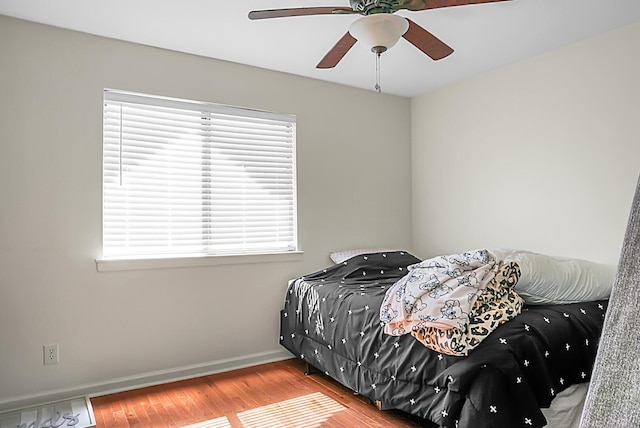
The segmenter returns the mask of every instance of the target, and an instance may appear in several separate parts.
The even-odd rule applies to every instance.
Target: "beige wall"
[[[71,32],[0,16],[0,341],[0,408],[75,392],[96,391],[280,358],[286,355],[278,344],[278,319],[287,279],[329,265],[328,251],[357,246],[392,246],[410,249],[410,100],[289,75]],[[303,261],[97,273],[94,261],[101,248],[101,147],[102,89],[111,88],[297,114],[299,231]],[[60,364],[43,366],[42,345],[60,344]]]
[[[588,259],[615,264],[619,256],[640,165],[640,23],[471,79],[412,100],[412,213],[414,247],[424,257],[479,248],[508,247]]]

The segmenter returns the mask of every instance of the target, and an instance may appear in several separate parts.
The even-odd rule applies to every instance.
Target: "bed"
[[[381,251],[360,254],[316,272],[290,281],[281,313],[280,343],[295,356],[354,391],[368,398],[382,410],[397,409],[424,418],[435,426],[452,428],[539,427],[547,425],[547,417],[556,417],[548,409],[556,397],[566,395],[579,403],[590,377],[607,305],[606,298],[574,303],[523,305],[511,319],[500,324],[465,356],[453,355],[431,349],[411,334],[391,335],[384,332],[385,323],[381,321],[381,307],[390,289],[408,275],[408,268],[422,262],[407,251]]]

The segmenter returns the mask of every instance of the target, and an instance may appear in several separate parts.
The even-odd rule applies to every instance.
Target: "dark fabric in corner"
[[[640,302],[640,179],[639,179],[631,210],[616,277],[611,295],[609,308],[603,327],[603,333],[592,376],[592,380],[588,392],[581,421],[581,428],[617,427],[622,428],[640,427],[640,359],[638,355],[640,348],[640,331],[638,324],[640,313],[638,302]]]

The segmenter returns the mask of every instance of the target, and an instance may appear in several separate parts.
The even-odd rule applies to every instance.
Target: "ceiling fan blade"
[[[414,10],[423,10],[441,8],[466,5],[477,4],[490,3],[494,2],[511,1],[509,0],[423,0],[425,5],[419,9],[411,9]]]
[[[356,40],[348,31],[334,46],[322,59],[317,65],[316,68],[323,69],[332,68],[336,66],[339,62],[354,45],[356,42]]]
[[[411,20],[407,19],[409,26],[408,30],[402,37],[411,43],[416,47],[434,60],[438,60],[444,58],[453,53],[453,49],[422,27]]]
[[[273,18],[296,16],[314,15],[337,14],[347,12],[353,12],[352,8],[344,7],[311,7],[307,8],[295,8],[281,9],[261,10],[251,11],[248,15],[249,19],[253,20]]]

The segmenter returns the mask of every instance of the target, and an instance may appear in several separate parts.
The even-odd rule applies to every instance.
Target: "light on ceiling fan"
[[[380,81],[380,55],[396,44],[402,35],[406,33],[409,27],[408,21],[402,17],[388,13],[381,13],[377,14],[367,15],[353,22],[349,29],[349,33],[359,42],[367,46],[370,50],[376,54],[376,83],[374,88],[377,92],[381,92]]]
[[[401,36],[408,30],[409,24],[407,20],[401,16],[385,13],[381,13],[364,16],[352,23],[349,29],[349,33],[359,42],[364,44],[375,53],[382,53],[396,44]]]

